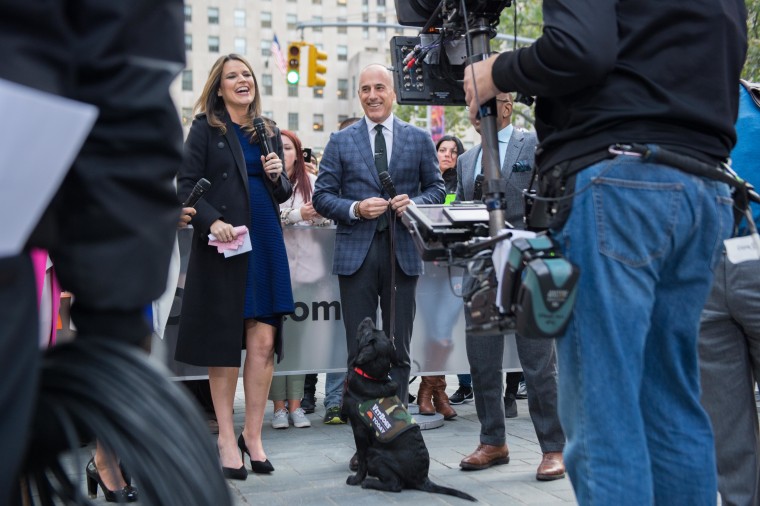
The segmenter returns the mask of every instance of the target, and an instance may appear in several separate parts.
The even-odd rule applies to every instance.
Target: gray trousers
[[[718,473],[718,486],[724,506],[746,506],[760,504],[760,439],[758,431],[758,416],[754,393],[755,382],[760,379],[760,262],[752,261],[734,265],[727,261],[725,255],[716,269],[712,290],[702,314],[699,347],[702,394],[701,401],[711,419],[715,436]]]
[[[273,401],[278,401],[294,399],[301,400],[304,395],[304,386],[306,375],[301,374],[299,375],[281,375],[273,376],[268,398]],[[290,409],[293,409],[291,405]]]
[[[553,339],[539,339],[516,336],[516,347],[525,378],[527,390],[529,411],[542,452],[562,452],[566,439],[561,428],[557,412],[557,366],[556,353]],[[504,382],[502,368],[505,336],[475,336],[468,334],[466,338],[466,348],[472,379],[477,416],[481,424],[480,443],[499,446],[506,442],[505,416],[503,399],[504,393]]]

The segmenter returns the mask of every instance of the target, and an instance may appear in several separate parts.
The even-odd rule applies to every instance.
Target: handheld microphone
[[[383,171],[378,174],[381,183],[384,189],[392,199],[398,196],[393,183],[391,177],[387,171]]]
[[[474,184],[473,199],[475,201],[482,201],[482,184],[485,176],[481,173],[476,176]]]
[[[273,151],[268,139],[265,124],[261,117],[258,117],[253,120],[253,125],[257,135],[258,141],[259,146],[263,156],[266,158]],[[268,175],[271,181],[277,181],[277,175]]]
[[[195,207],[196,204],[211,187],[211,183],[205,178],[201,178],[195,185],[191,193],[182,205],[182,207]]]

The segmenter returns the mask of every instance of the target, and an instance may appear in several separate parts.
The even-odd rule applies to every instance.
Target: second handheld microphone
[[[195,185],[191,193],[182,205],[182,207],[195,207],[196,204],[211,187],[211,183],[205,178],[201,178]]]
[[[260,149],[265,159],[273,151],[268,139],[265,124],[261,117],[258,117],[253,120],[253,125],[257,136]],[[271,181],[276,181],[278,177],[277,175],[267,174]]]

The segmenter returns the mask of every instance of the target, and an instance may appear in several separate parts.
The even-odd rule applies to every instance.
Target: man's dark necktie
[[[378,174],[388,170],[388,165],[386,144],[383,132],[383,126],[379,124],[374,127],[376,131],[375,142],[375,151],[374,156],[375,166]],[[385,231],[388,227],[387,213],[384,213],[379,216],[376,231],[380,232]]]

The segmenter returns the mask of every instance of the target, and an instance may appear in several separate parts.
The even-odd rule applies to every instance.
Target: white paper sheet
[[[724,245],[726,249],[728,259],[731,263],[736,264],[748,261],[755,261],[760,260],[760,238],[757,233],[751,235],[732,238],[724,241]]]
[[[91,105],[77,102],[39,91],[0,79],[0,116],[4,119],[0,126],[0,216],[2,220],[2,233],[0,237],[0,258],[20,253],[29,236],[57,190],[91,129],[97,116],[97,108]]]

